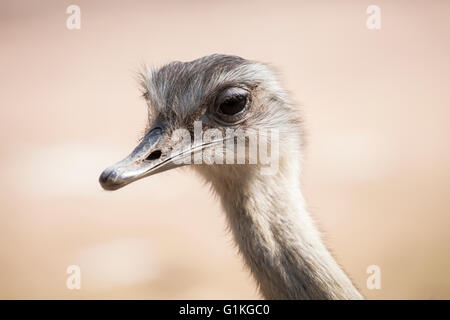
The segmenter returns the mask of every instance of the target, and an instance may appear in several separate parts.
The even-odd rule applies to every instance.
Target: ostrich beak
[[[129,156],[114,165],[107,168],[100,174],[99,181],[102,187],[106,190],[116,190],[125,186],[135,181],[154,174],[181,166],[184,164],[174,163],[175,157],[168,154],[163,153],[162,148],[164,143],[167,139],[165,130],[166,126],[159,121],[148,133],[137,147],[133,151]]]

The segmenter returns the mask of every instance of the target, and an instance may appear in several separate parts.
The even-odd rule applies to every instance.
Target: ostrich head
[[[286,154],[291,158],[298,154],[301,140],[301,128],[295,110],[289,102],[286,94],[279,84],[270,68],[264,64],[229,55],[211,55],[189,62],[173,62],[152,71],[147,70],[141,74],[143,94],[149,109],[148,124],[143,139],[128,157],[103,171],[99,180],[105,190],[115,190],[137,180],[153,174],[191,163],[206,177],[210,179],[237,178],[241,180],[255,170],[259,172],[263,165],[260,161],[261,152],[257,150],[256,159],[250,159],[254,153],[248,151],[251,141],[266,142],[264,147],[275,153],[280,169],[290,163],[282,156]],[[247,149],[241,154],[237,151],[240,140]],[[198,128],[203,139],[198,140],[195,133]],[[277,150],[274,150],[273,138],[277,139]],[[200,159],[195,157],[201,151]],[[206,139],[206,132],[210,133]]]
[[[104,170],[99,180],[105,190],[115,190],[144,177],[190,163],[209,182],[220,198],[236,242],[265,297],[271,299],[358,299],[363,298],[326,249],[307,211],[301,194],[298,176],[301,151],[301,125],[296,112],[278,83],[272,71],[264,64],[233,56],[213,55],[189,62],[173,62],[153,71],[147,71],[142,74],[143,93],[149,108],[148,124],[141,142],[127,158]],[[271,156],[268,163],[267,155],[270,151]],[[278,164],[272,167],[274,160]]]

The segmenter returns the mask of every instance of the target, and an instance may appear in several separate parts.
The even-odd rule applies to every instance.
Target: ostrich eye
[[[234,115],[240,112],[245,108],[247,99],[246,96],[241,95],[238,95],[228,98],[223,102],[221,104],[219,107],[219,111],[224,114],[227,115]]]
[[[244,112],[248,104],[248,100],[249,92],[241,88],[228,88],[223,91],[217,98],[215,102],[215,113],[221,120],[229,123],[234,122],[241,119]]]

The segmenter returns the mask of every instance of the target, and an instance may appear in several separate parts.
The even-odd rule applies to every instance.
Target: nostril
[[[161,157],[162,153],[160,150],[156,150],[154,151],[145,159],[149,161],[159,159]]]

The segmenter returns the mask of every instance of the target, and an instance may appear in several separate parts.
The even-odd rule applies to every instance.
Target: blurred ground
[[[217,2],[205,1],[173,2],[127,1],[54,1],[32,2],[20,0],[0,3],[0,266],[0,298],[208,298],[260,298],[225,229],[224,218],[217,201],[188,169],[169,172],[146,179],[114,193],[102,191],[96,179],[103,168],[124,157],[133,148],[145,124],[146,111],[133,76],[143,62],[157,65],[173,60],[191,60],[210,53],[228,53],[274,64],[305,117],[309,139],[302,183],[308,203],[336,257],[368,299],[450,298],[450,233],[450,143],[450,20],[450,3],[446,1],[377,1],[382,13],[382,30],[370,31],[366,27],[368,1]],[[366,290],[366,267],[373,264],[382,267],[382,290]],[[66,288],[66,268],[73,263],[82,269],[82,289],[71,291]],[[80,5],[82,17],[81,30],[66,29],[66,7],[71,4]]]

